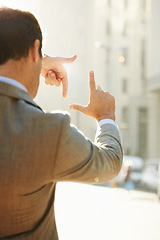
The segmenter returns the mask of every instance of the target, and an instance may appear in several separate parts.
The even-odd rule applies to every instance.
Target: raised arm
[[[69,116],[65,115],[62,126],[61,135],[59,141],[59,146],[57,154],[56,162],[54,168],[55,169],[53,178],[57,181],[71,181],[87,183],[96,183],[105,182],[110,180],[117,176],[121,168],[123,155],[122,150],[118,128],[114,122],[115,118],[115,100],[113,96],[107,92],[105,92],[98,86],[96,86],[94,78],[94,72],[90,71],[89,75],[90,93],[90,100],[87,106],[77,105],[79,104],[72,104],[69,108],[81,111],[81,112],[94,118],[99,122],[99,121],[103,120],[99,126],[96,133],[95,143],[93,143],[83,135],[75,128],[70,124]]]

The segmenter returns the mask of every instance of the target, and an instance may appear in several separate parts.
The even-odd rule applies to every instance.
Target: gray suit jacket
[[[120,142],[119,133],[116,127],[110,124],[106,124],[101,127],[97,133],[95,145],[86,138],[74,127],[70,125],[70,117],[65,113],[44,113],[30,97],[27,93],[15,87],[5,83],[0,82],[0,239],[50,240],[58,240],[54,215],[54,203],[56,182],[61,181],[71,181],[85,183],[105,182],[116,176],[121,168],[122,158],[122,151]]]

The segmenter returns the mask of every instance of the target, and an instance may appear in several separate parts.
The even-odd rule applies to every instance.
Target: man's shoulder
[[[54,124],[60,124],[60,123],[65,125],[69,125],[70,123],[70,117],[69,113],[65,111],[60,111],[60,110],[58,111],[54,111],[48,112],[43,114],[44,120],[45,118],[47,122],[52,123],[54,122]]]
[[[36,116],[43,119],[43,118],[47,118],[49,121],[49,119],[52,120],[54,118],[64,121],[68,121],[70,120],[70,116],[68,112],[66,111],[57,110],[53,111],[47,112],[40,108],[37,103],[31,104],[33,103],[29,103],[23,99],[20,99],[18,104],[22,111],[20,112],[23,113],[28,112],[29,116],[31,113],[31,115]]]
[[[35,105],[27,102],[22,99],[20,99],[17,104],[16,109],[15,115],[20,117],[17,117],[27,124],[29,124],[33,128],[35,127],[36,129],[39,128],[45,129],[49,127],[61,127],[59,126],[64,124],[62,123],[70,124],[70,117],[68,112],[64,111],[58,111],[44,112],[36,103]]]
[[[46,112],[42,112],[42,115],[43,117],[49,119],[47,120],[51,119],[50,120],[54,119],[54,118],[59,120],[62,121],[68,121],[70,120],[70,116],[68,112],[66,111],[62,111],[58,110],[56,111]]]

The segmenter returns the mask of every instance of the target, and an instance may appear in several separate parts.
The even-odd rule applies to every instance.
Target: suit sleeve
[[[54,169],[54,181],[69,181],[85,183],[92,183],[90,184],[106,182],[117,176],[121,168],[122,162],[122,149],[120,141],[119,132],[115,125],[110,124],[106,124],[98,128],[95,139],[95,143],[93,143],[88,139],[79,131],[75,127],[70,124],[70,119],[68,115],[65,115],[62,126],[61,133],[57,150],[57,154]]]

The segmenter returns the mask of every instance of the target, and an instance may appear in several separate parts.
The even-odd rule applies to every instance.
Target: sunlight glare
[[[26,10],[30,11],[32,7],[31,5],[31,1],[29,0],[30,1],[22,0],[0,0],[0,6],[4,6],[9,7],[15,9],[17,8],[22,10]]]
[[[47,40],[47,35],[43,29],[43,25],[41,21],[40,13],[41,7],[41,0],[34,0],[36,1],[28,0],[0,0],[0,7],[4,6],[7,7],[15,9],[19,9],[23,11],[28,11],[32,13],[37,19],[40,24],[42,32],[43,32],[43,48],[46,44],[47,42],[46,38]],[[37,5],[37,1],[38,3],[38,8]]]

